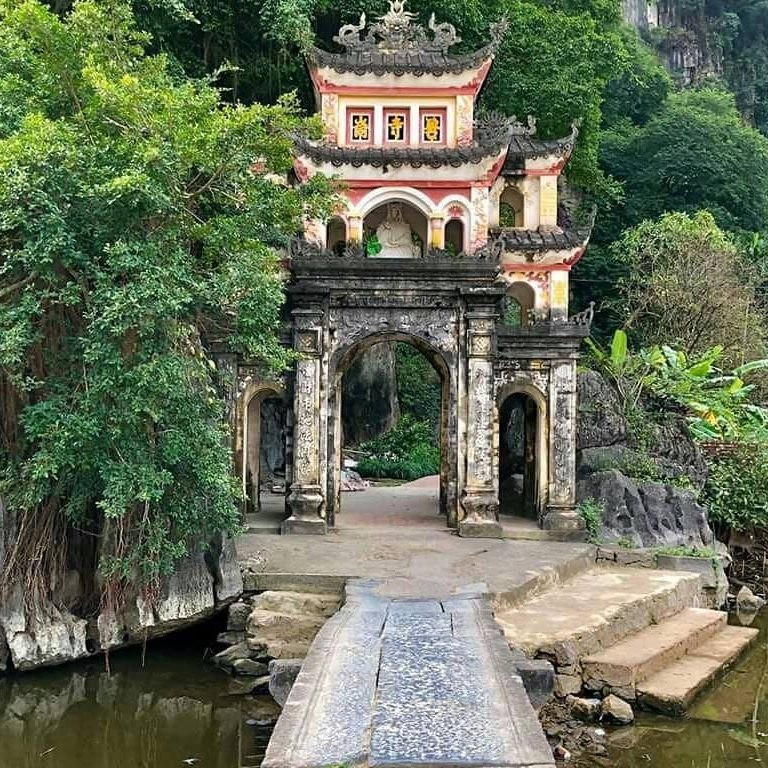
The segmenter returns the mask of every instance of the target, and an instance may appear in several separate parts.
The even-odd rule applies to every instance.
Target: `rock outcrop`
[[[602,506],[603,536],[607,542],[622,540],[636,547],[672,546],[685,545],[697,547],[710,546],[715,540],[704,509],[696,500],[696,492],[706,481],[706,464],[697,446],[690,436],[684,421],[678,414],[670,413],[663,424],[648,422],[644,425],[644,438],[642,447],[630,429],[615,391],[596,371],[586,371],[579,374],[578,385],[579,406],[577,440],[577,500],[593,499]]]
[[[158,599],[151,605],[140,592],[127,593],[118,612],[103,609],[95,616],[87,612],[88,597],[82,585],[90,579],[75,570],[68,571],[55,595],[35,598],[22,594],[21,587],[11,593],[0,606],[0,672],[12,668],[23,671],[45,666],[52,666],[161,636],[206,618],[224,607],[242,592],[243,584],[233,540],[220,540],[212,543],[207,552],[197,552],[179,563],[175,572],[162,582]],[[0,555],[6,550],[15,528],[11,513],[0,506]]]
[[[395,352],[395,345],[390,343],[379,343],[360,353],[350,365],[343,378],[342,417],[344,445],[354,445],[376,437],[389,430],[396,424],[399,414],[396,373]]]

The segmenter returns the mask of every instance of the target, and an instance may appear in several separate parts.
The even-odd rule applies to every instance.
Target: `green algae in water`
[[[583,757],[575,764],[579,768],[722,768],[745,768],[753,765],[768,764],[768,674],[762,679],[768,663],[768,612],[763,612],[753,626],[760,628],[761,634],[756,644],[722,679],[700,697],[686,718],[676,719],[640,714],[634,727],[609,731],[606,743],[609,753],[606,758]],[[759,704],[756,723],[752,722],[756,698]],[[757,696],[762,680],[764,685]]]
[[[105,671],[103,659],[0,678],[0,768],[184,768],[247,768],[260,766],[271,730],[269,722],[279,711],[273,701],[233,695],[228,691],[233,679],[204,660],[204,646],[185,647],[186,634],[148,647],[144,669],[139,649],[112,654],[110,676]]]

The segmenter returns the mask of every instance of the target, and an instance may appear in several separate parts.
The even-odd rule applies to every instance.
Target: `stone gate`
[[[285,455],[286,533],[323,533],[337,522],[342,464],[341,379],[358,352],[382,341],[405,341],[422,351],[442,381],[440,507],[447,524],[466,536],[501,536],[499,517],[507,498],[546,527],[580,528],[575,502],[576,361],[581,340],[588,334],[592,311],[568,317],[568,274],[587,246],[590,227],[577,226],[572,212],[560,199],[562,171],[571,155],[579,130],[562,139],[538,139],[535,120],[475,114],[475,102],[506,28],[502,22],[491,29],[489,45],[474,53],[457,55],[449,50],[458,39],[453,26],[430,21],[428,33],[399,0],[392,0],[389,12],[366,31],[365,19],[342,27],[335,39],[339,52],[312,50],[307,61],[326,132],[322,141],[295,136],[295,183],[303,183],[319,172],[345,181],[338,209],[330,221],[306,221],[304,237],[294,240],[287,258],[289,307],[285,341],[300,355],[291,373],[269,390],[285,394]],[[257,462],[247,456],[254,443],[247,428],[257,417],[249,403],[265,387],[254,368],[229,356],[225,367],[234,378],[231,414],[236,437],[235,456],[246,494]]]

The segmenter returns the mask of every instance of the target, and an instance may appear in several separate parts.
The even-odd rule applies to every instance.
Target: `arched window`
[[[464,252],[464,229],[463,222],[458,219],[452,219],[446,224],[445,231],[445,249],[455,255]]]
[[[327,224],[326,243],[328,249],[334,251],[337,255],[341,255],[346,245],[347,234],[346,233],[346,223],[342,218],[337,216],[330,219]]]
[[[503,191],[500,197],[499,204],[499,227],[506,228],[520,227],[524,225],[524,200],[523,196],[517,188],[513,186],[508,186]]]
[[[515,282],[509,288],[507,292],[508,298],[507,311],[505,314],[505,322],[509,325],[515,325],[509,320],[515,320],[515,312],[518,320],[516,324],[520,326],[525,326],[530,324],[534,320],[533,315],[535,307],[535,291],[530,285],[524,282]]]

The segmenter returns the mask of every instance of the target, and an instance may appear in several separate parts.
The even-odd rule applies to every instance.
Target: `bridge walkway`
[[[461,766],[484,768],[552,768],[555,762],[517,671],[511,653],[484,597],[476,592],[443,599],[388,599],[375,594],[375,584],[361,580],[347,584],[347,603],[320,631],[291,691],[268,748],[262,768],[321,768],[333,766],[385,766],[389,768]]]

